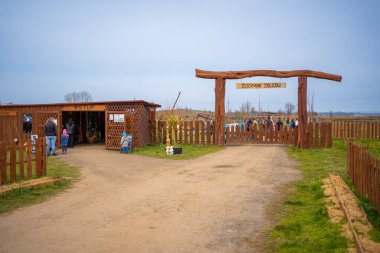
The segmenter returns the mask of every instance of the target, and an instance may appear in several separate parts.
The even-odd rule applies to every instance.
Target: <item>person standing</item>
[[[49,157],[50,155],[50,149],[53,156],[56,156],[56,148],[55,150],[57,131],[57,127],[55,123],[54,124],[54,119],[50,117],[45,124],[44,128],[44,132],[46,137],[46,152]]]
[[[68,147],[73,148],[74,146],[74,135],[75,125],[73,120],[71,119],[69,119],[68,123],[66,125],[66,129],[67,133],[69,136],[69,142]]]
[[[67,150],[69,139],[69,135],[67,134],[67,130],[65,129],[64,128],[61,136],[61,140],[62,154],[67,154]]]
[[[282,123],[281,117],[279,117],[277,123],[277,128],[279,132],[281,127],[282,125],[283,127],[283,121]]]

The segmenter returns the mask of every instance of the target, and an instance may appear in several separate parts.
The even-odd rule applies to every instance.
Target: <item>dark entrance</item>
[[[75,136],[74,140],[75,144],[88,143],[105,143],[105,111],[62,111],[62,129],[66,128],[66,124],[71,118],[74,122],[76,127],[75,130]]]

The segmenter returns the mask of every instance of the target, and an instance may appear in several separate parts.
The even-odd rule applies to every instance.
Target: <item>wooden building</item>
[[[160,105],[139,100],[131,101],[92,102],[78,103],[33,104],[0,105],[0,141],[10,142],[15,139],[22,141],[29,139],[33,135],[44,136],[44,125],[49,117],[55,118],[58,128],[57,145],[59,145],[62,131],[69,119],[73,119],[76,125],[75,143],[80,143],[103,142],[107,149],[118,149],[121,136],[123,131],[133,135],[133,147],[141,147],[150,143],[150,126],[149,122],[154,122],[156,115],[156,110]]]

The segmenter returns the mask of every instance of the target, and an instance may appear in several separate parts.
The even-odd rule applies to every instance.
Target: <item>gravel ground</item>
[[[244,146],[228,147],[224,150],[195,159],[178,161],[150,158],[105,150],[103,146],[94,145],[73,148],[61,158],[81,169],[82,177],[73,188],[40,204],[19,209],[13,212],[0,215],[0,252],[155,252],[192,252],[261,252],[262,232],[272,224],[270,206],[280,201],[287,183],[300,177],[299,171],[295,169],[295,163],[288,159],[283,147],[269,146]]]

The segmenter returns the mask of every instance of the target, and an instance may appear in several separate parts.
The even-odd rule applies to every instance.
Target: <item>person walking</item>
[[[69,136],[69,138],[68,147],[73,148],[74,146],[74,135],[75,125],[73,120],[71,119],[69,119],[68,123],[66,125],[66,129],[67,133]]]
[[[46,137],[46,152],[49,157],[50,155],[50,149],[53,156],[56,156],[56,151],[55,144],[56,146],[57,127],[55,123],[54,124],[54,119],[50,117],[45,124],[44,128],[44,132]]]

